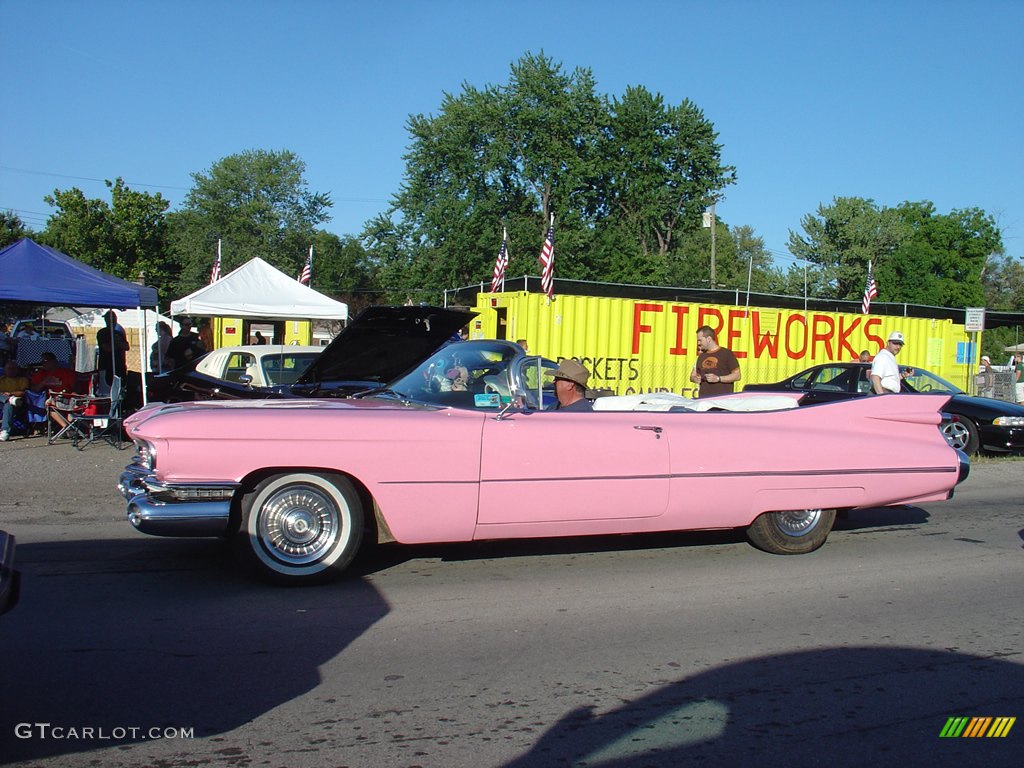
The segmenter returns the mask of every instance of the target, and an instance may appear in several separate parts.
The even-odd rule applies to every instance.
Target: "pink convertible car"
[[[689,400],[671,395],[599,397],[594,413],[555,412],[550,377],[543,374],[557,363],[526,354],[517,345],[502,341],[467,341],[441,347],[423,338],[431,353],[384,386],[351,396],[261,400],[226,400],[149,406],[124,422],[138,453],[119,481],[133,526],[156,536],[228,536],[239,556],[265,578],[288,583],[315,582],[345,569],[364,541],[419,543],[709,529],[745,528],[753,545],[779,555],[810,552],[824,543],[838,510],[946,500],[970,470],[967,456],[949,446],[939,430],[945,396],[879,397],[795,408],[800,394],[738,394],[712,400]],[[429,332],[447,339],[446,310],[434,310]]]

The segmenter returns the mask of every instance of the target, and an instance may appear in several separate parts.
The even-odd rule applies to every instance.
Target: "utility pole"
[[[710,272],[710,285],[712,289],[715,289],[717,283],[716,276],[716,224],[715,205],[717,201],[717,196],[711,196],[710,210],[704,212],[702,217],[703,221],[702,223],[704,228],[711,227],[711,249]]]
[[[716,274],[716,215],[715,211],[716,199],[714,196],[711,202],[711,250],[710,271],[711,287],[713,291],[717,286]]]

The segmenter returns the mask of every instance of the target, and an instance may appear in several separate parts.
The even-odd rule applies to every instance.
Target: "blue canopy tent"
[[[102,272],[54,249],[36,243],[30,239],[22,239],[0,250],[0,302],[15,302],[54,306],[136,308],[157,307],[157,292],[154,288],[133,283]]]
[[[0,302],[88,308],[106,307],[129,308],[158,307],[158,297],[156,289],[121,279],[98,270],[52,248],[38,244],[30,239],[22,239],[0,250]],[[145,365],[142,369],[142,392],[145,400]]]

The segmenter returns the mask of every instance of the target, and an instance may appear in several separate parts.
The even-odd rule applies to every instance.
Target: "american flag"
[[[878,288],[873,276],[872,266],[869,259],[867,277],[862,304],[862,314],[868,314],[870,309],[871,300],[878,296]]]
[[[212,284],[219,280],[221,275],[221,241],[218,239],[217,252],[212,268],[210,278],[210,284]]]
[[[508,265],[509,258],[507,244],[507,233],[504,227],[501,245],[494,267],[490,292],[493,293],[503,289],[504,285],[505,272]]]
[[[541,282],[542,288],[547,295],[549,299],[553,299],[554,287],[553,289],[554,266],[554,216],[552,213],[550,223],[550,227],[543,245],[539,260],[542,269]]]
[[[299,282],[307,286],[311,285],[312,271],[313,245],[311,245],[309,249],[309,253],[302,271],[298,278]]]

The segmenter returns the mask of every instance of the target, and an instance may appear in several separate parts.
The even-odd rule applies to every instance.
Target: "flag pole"
[[[505,293],[505,282],[507,269],[507,265],[509,260],[509,256],[507,242],[507,228],[503,225],[503,233],[502,242],[505,247],[504,263],[501,278],[501,291]]]

